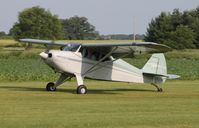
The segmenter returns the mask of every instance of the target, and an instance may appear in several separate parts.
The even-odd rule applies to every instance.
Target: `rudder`
[[[156,76],[156,75],[159,76],[167,76],[167,67],[165,57],[163,53],[159,53],[157,54],[153,54],[151,57],[147,62],[142,69],[144,75],[145,74],[150,74]]]

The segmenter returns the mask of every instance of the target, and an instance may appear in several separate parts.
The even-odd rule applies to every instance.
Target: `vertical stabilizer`
[[[163,76],[167,76],[167,69],[166,62],[164,54],[160,53],[161,54],[153,54],[146,64],[144,66],[142,70],[144,74],[158,75]]]

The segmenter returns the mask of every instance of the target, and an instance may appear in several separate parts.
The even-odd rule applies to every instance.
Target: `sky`
[[[152,19],[158,16],[162,11],[167,12],[172,12],[173,9],[178,8],[182,11],[193,9],[199,6],[199,0],[1,0],[0,9],[0,31],[4,31],[8,34],[9,30],[17,20],[18,14],[25,9],[35,6],[39,6],[46,9],[50,10],[52,14],[55,14],[59,16],[59,18],[65,19],[76,15],[79,16],[83,16],[87,17],[89,22],[97,28],[95,29],[101,33],[99,34],[131,34],[135,31],[136,34],[145,34],[147,30],[148,25]]]

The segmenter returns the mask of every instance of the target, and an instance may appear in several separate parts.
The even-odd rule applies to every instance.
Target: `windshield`
[[[73,51],[73,52],[77,51],[80,46],[80,44],[71,43],[67,44],[64,48],[63,51]]]

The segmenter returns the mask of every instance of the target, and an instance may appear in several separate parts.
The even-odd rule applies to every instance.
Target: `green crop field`
[[[118,128],[154,128],[158,127],[163,128],[199,128],[199,81],[170,81],[164,84],[164,92],[162,93],[155,92],[155,88],[151,86],[143,84],[113,83],[115,82],[104,82],[86,81],[89,90],[87,95],[79,95],[75,94],[76,84],[75,82],[67,82],[56,91],[58,92],[45,92],[45,82],[0,82],[0,127],[3,128],[62,128]]]
[[[48,81],[52,81],[56,79],[58,74],[56,74],[45,64],[43,62],[38,55],[42,50],[40,49],[31,49],[33,50],[25,51],[0,51],[0,72],[1,70],[0,77],[0,81]],[[168,73],[172,73],[180,75],[182,77],[179,79],[188,80],[199,80],[199,50],[187,50],[183,51],[177,51],[171,52],[166,54],[166,58],[168,66]],[[148,56],[137,56],[136,58],[130,59],[124,59],[128,62],[140,68],[142,68],[145,63],[149,59],[150,55],[146,55]]]
[[[32,49],[24,51],[23,47],[18,47],[22,45],[20,45],[16,42],[12,40],[0,40],[0,72],[1,70],[0,77],[0,81],[51,81],[56,80],[57,76],[48,66],[44,64],[38,55],[39,53],[43,51],[43,46],[38,47],[38,46],[32,48]],[[180,75],[182,80],[199,80],[199,50],[197,49],[193,50],[192,48],[192,50],[188,50],[174,51],[166,53],[166,58],[168,69],[168,73]],[[149,59],[150,55],[140,55],[142,56],[137,56],[134,58],[128,59],[124,59],[128,62],[138,67],[138,68],[142,68],[148,59]],[[122,42],[123,40],[115,41],[111,40],[102,40],[98,42]],[[77,41],[80,42],[96,42],[98,41],[86,40],[84,41]],[[130,42],[130,40],[124,40],[125,42]],[[77,42],[75,40],[71,42]]]

